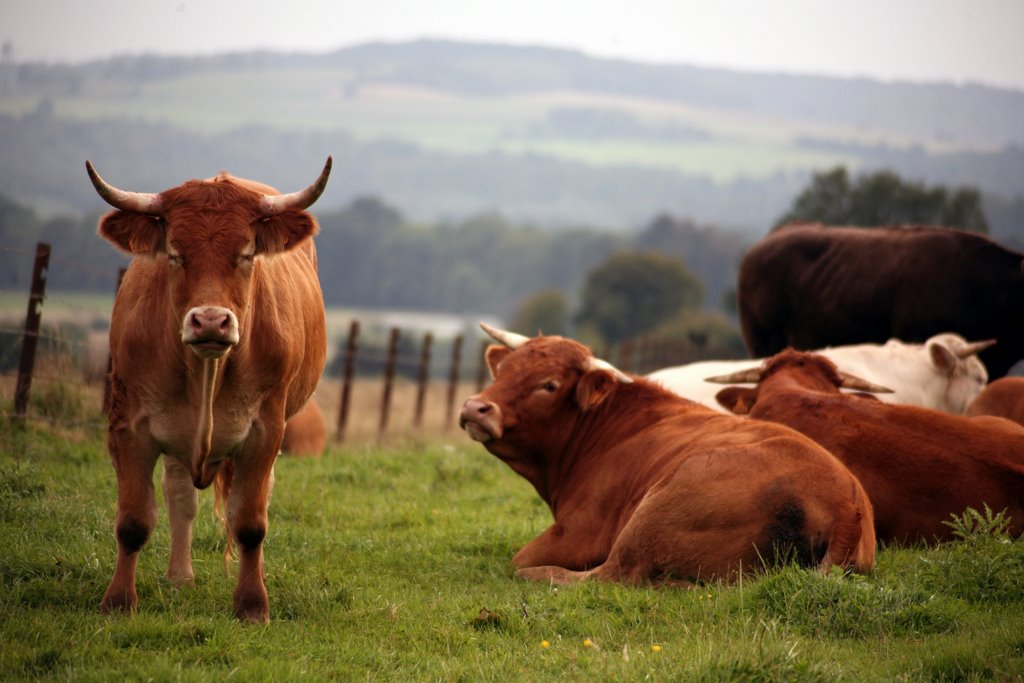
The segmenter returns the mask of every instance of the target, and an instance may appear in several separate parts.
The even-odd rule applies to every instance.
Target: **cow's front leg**
[[[268,434],[261,450],[247,452],[242,455],[243,461],[237,464],[228,502],[228,529],[238,546],[239,558],[239,571],[238,582],[233,600],[235,616],[242,621],[269,623],[269,604],[264,578],[262,546],[268,527],[268,510],[269,498],[273,483],[273,467],[283,435],[284,422],[282,418],[280,427],[270,430],[274,434]]]
[[[143,439],[125,429],[111,428],[108,433],[108,447],[115,468],[118,486],[118,502],[115,526],[117,545],[117,556],[114,574],[100,605],[101,611],[107,613],[119,611],[130,612],[137,608],[136,573],[139,552],[148,540],[156,523],[156,502],[153,481],[153,472],[158,452],[150,445],[143,446]]]
[[[518,569],[551,565],[576,570],[588,569],[600,564],[605,560],[611,544],[599,533],[589,534],[571,530],[568,526],[556,522],[522,548],[513,558],[512,563]]]
[[[191,551],[193,523],[197,514],[198,502],[197,491],[194,486],[189,466],[170,456],[164,456],[163,488],[164,497],[168,510],[171,542],[169,563],[166,576],[175,586],[194,585],[194,578]]]

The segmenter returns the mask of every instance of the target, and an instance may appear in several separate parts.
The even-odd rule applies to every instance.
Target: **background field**
[[[384,448],[355,440],[316,459],[279,458],[265,550],[272,622],[268,627],[241,626],[229,616],[234,580],[223,568],[224,536],[212,515],[209,491],[202,495],[194,547],[197,587],[175,591],[164,579],[169,541],[163,507],[157,530],[142,554],[139,573],[140,611],[132,617],[102,617],[96,609],[113,569],[116,488],[99,427],[68,427],[60,420],[18,426],[0,415],[0,669],[8,679],[83,680],[504,680],[913,681],[1021,680],[1024,667],[1024,545],[980,532],[938,549],[883,550],[870,577],[830,575],[790,568],[732,586],[712,584],[690,591],[593,584],[558,588],[515,580],[509,561],[516,550],[550,523],[550,514],[527,483],[459,432],[423,439],[397,439]]]

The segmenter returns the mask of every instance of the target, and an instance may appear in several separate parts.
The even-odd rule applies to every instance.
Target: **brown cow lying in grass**
[[[717,398],[724,406],[757,419],[784,424],[806,434],[836,455],[860,480],[871,498],[878,540],[901,542],[948,540],[953,537],[949,515],[962,514],[968,506],[980,511],[985,504],[997,512],[1006,508],[1013,521],[1009,531],[1018,536],[1024,529],[1024,429],[1005,420],[985,417],[970,418],[917,407],[887,404],[839,392],[839,387],[873,389],[857,384],[821,355],[787,350],[766,360],[762,367],[710,379],[721,383],[756,382],[754,389],[734,386],[720,390]]]
[[[327,434],[326,421],[322,411],[314,397],[310,397],[306,404],[286,422],[281,448],[282,452],[290,455],[299,456],[320,457],[326,448]]]
[[[648,380],[627,377],[576,342],[558,337],[528,338],[481,326],[504,345],[488,347],[486,358],[495,380],[489,388],[465,401],[459,426],[533,485],[552,511],[555,523],[519,551],[513,559],[519,577],[565,583],[591,578],[634,584],[648,582],[688,585],[697,581],[735,578],[740,571],[791,560],[825,569],[835,566],[868,572],[873,564],[875,545],[871,507],[863,488],[844,466],[822,448],[792,430],[722,414],[679,397]]]

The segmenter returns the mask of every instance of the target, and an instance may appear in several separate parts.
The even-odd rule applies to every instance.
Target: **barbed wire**
[[[76,270],[94,275],[110,281],[111,285],[111,292],[113,292],[117,279],[117,272],[112,273],[107,269],[100,269],[85,265],[78,261],[51,253],[50,257],[51,269],[54,263],[62,264]]]

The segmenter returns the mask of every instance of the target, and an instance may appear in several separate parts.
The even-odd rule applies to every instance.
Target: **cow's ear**
[[[928,345],[928,351],[933,365],[947,374],[952,374],[956,368],[958,363],[958,358],[953,352],[944,345],[940,343],[932,343]]]
[[[582,411],[585,412],[601,404],[611,393],[618,381],[609,372],[602,370],[591,370],[581,377],[576,388],[576,400]]]
[[[256,231],[256,254],[275,254],[288,251],[317,233],[318,225],[313,216],[306,212],[287,211],[278,215],[264,219],[257,224]]]
[[[157,217],[136,213],[120,211],[112,211],[102,218],[99,224],[98,234],[128,254],[154,256],[164,250],[165,237],[164,222]]]
[[[486,349],[485,356],[486,362],[491,374],[492,378],[495,378],[497,374],[497,369],[499,365],[508,355],[512,353],[512,349],[502,345],[491,345]]]
[[[756,389],[747,387],[729,386],[719,391],[715,397],[718,403],[731,412],[738,415],[748,415],[754,404],[756,399]]]

